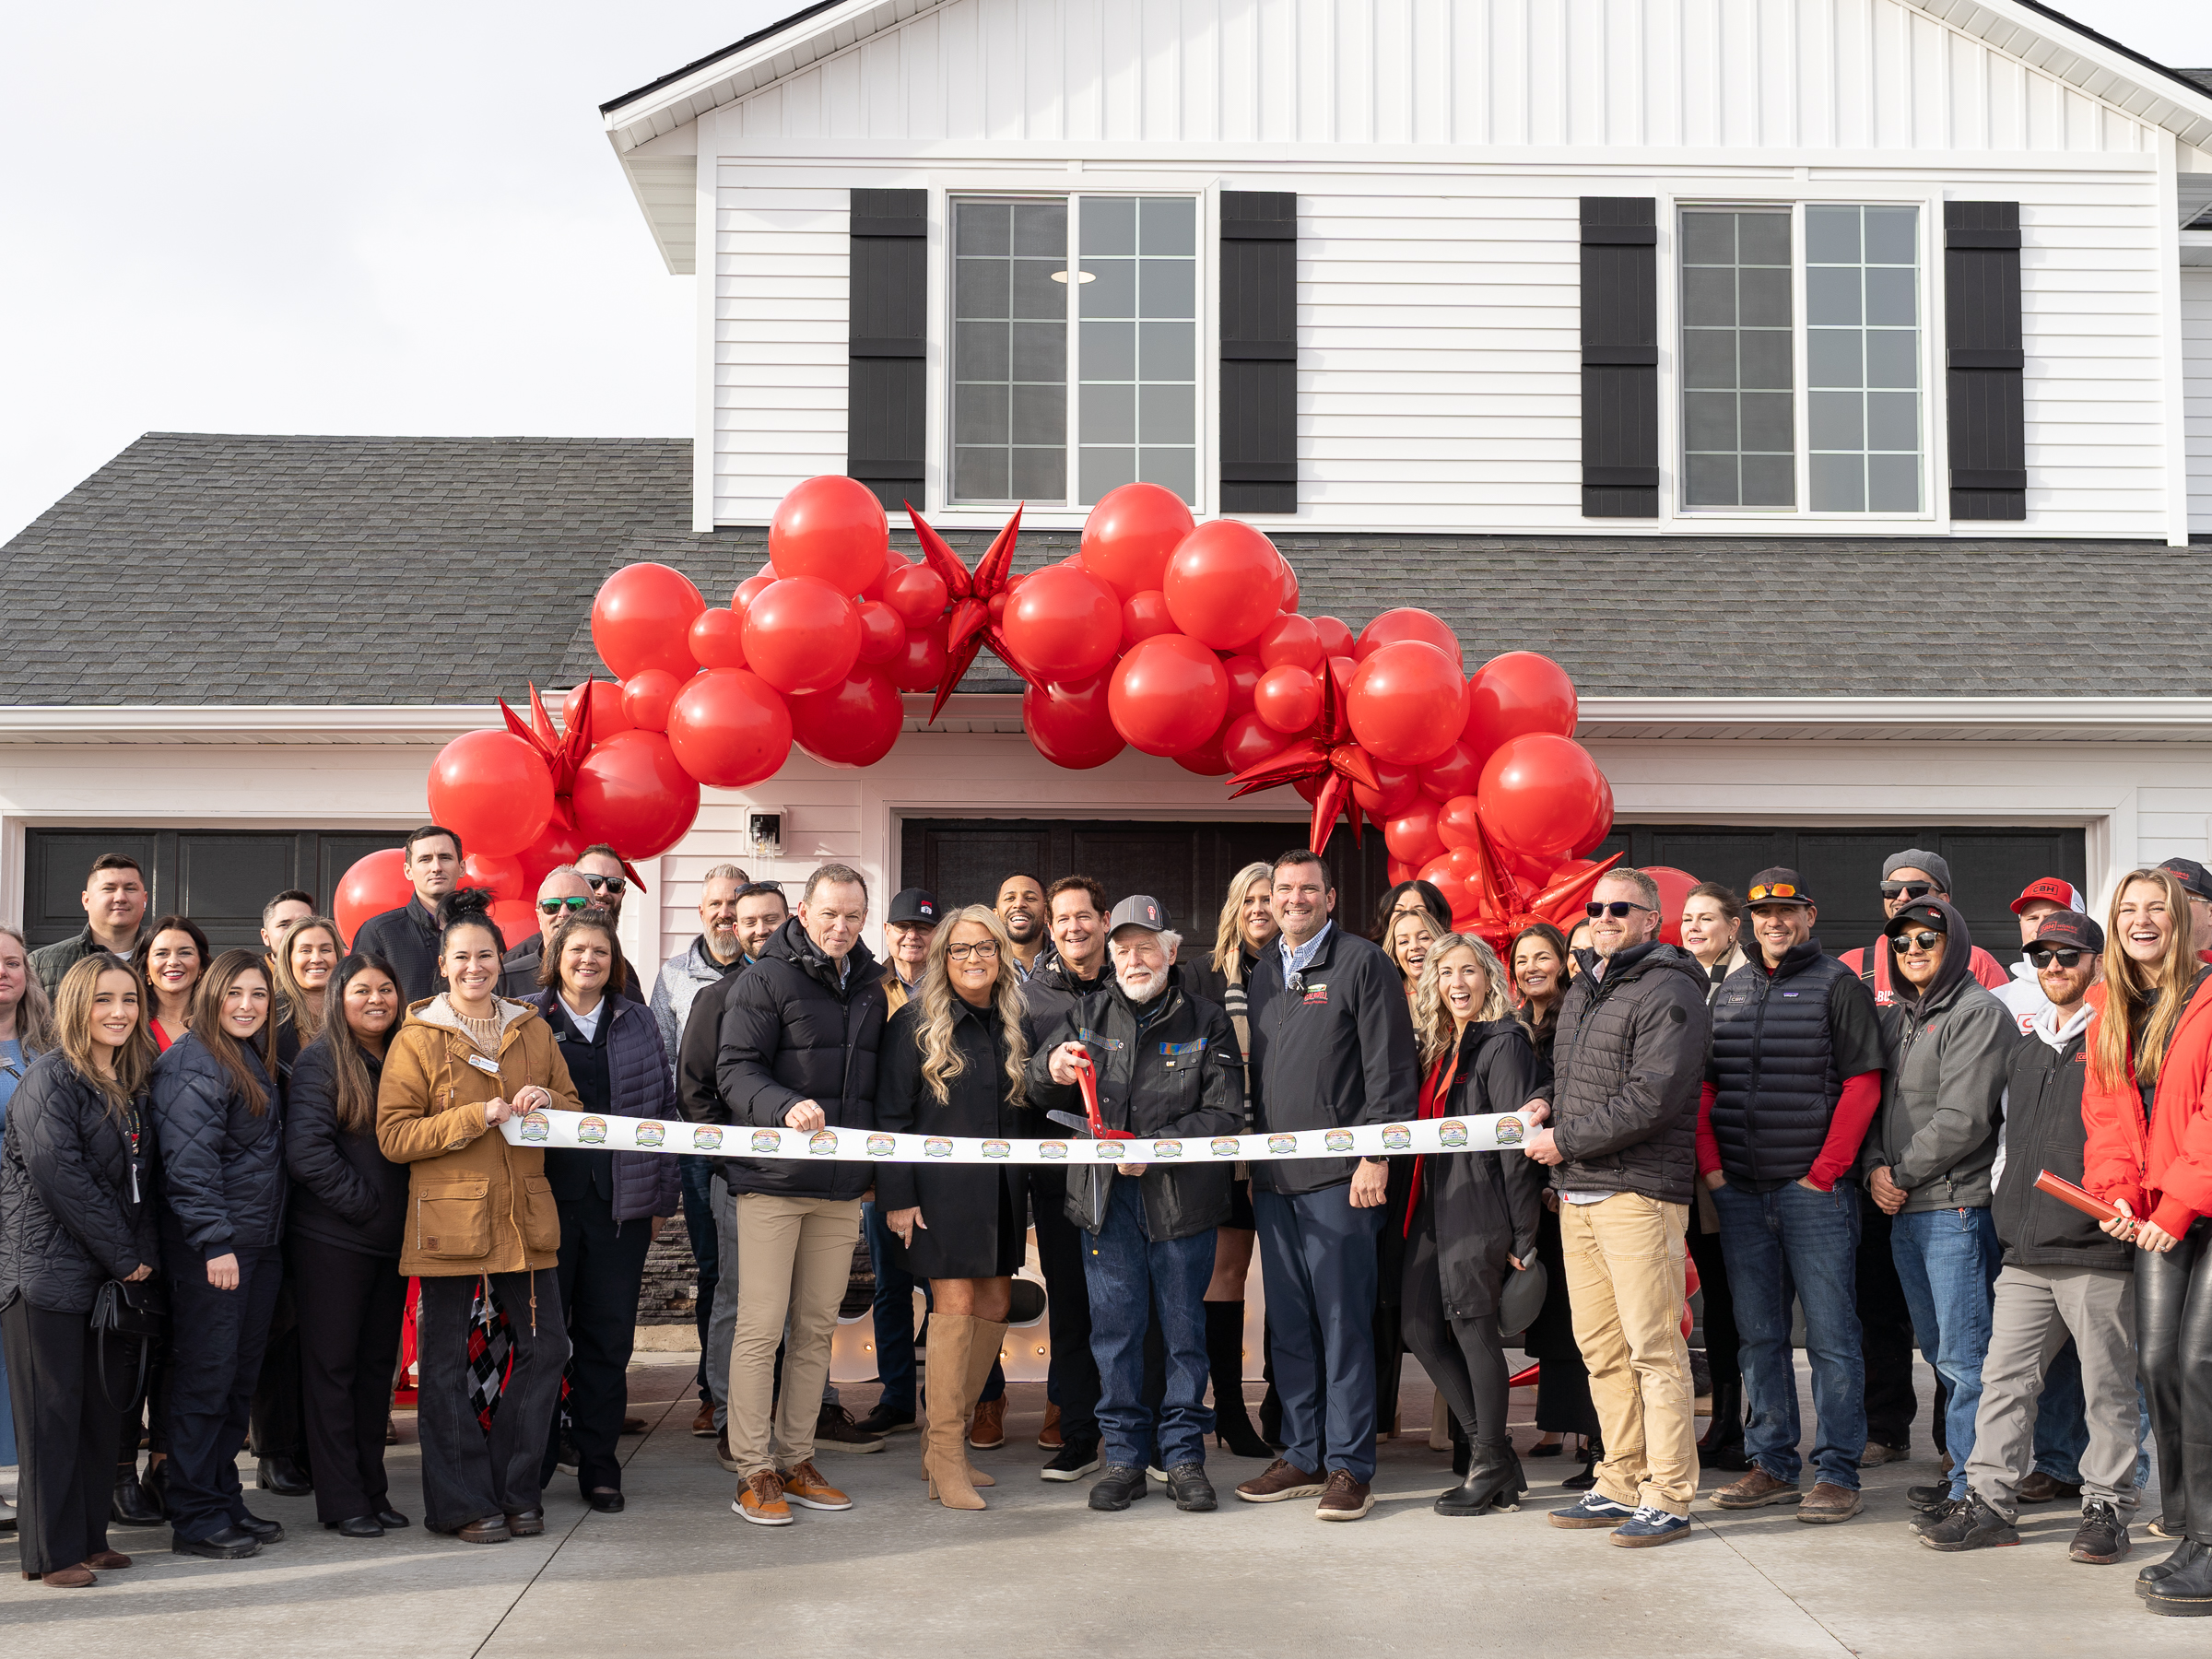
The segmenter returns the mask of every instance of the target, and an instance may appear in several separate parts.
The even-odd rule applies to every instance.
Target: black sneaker
[[[916,1430],[917,1415],[913,1410],[899,1411],[880,1403],[867,1416],[858,1420],[854,1427],[863,1435],[878,1437]]]
[[[2111,1503],[2100,1500],[2084,1505],[2081,1524],[2069,1548],[2070,1559],[2091,1564],[2110,1564],[2119,1561],[2130,1552],[2131,1543],[2127,1525]]]
[[[1110,1465],[1090,1490],[1088,1505],[1093,1510],[1114,1512],[1127,1509],[1133,1501],[1145,1498],[1147,1494],[1147,1482],[1145,1468],[1135,1465]]]
[[[1041,1469],[1041,1477],[1046,1481],[1066,1482],[1073,1481],[1098,1469],[1100,1462],[1100,1448],[1098,1441],[1077,1441],[1065,1443]]]
[[[841,1406],[824,1404],[818,1412],[815,1436],[817,1448],[856,1453],[881,1453],[886,1443],[880,1436],[865,1431]]]
[[[1982,1547],[2016,1546],[2020,1542],[2017,1528],[1978,1496],[1955,1502],[1946,1515],[1920,1527],[1920,1543],[1941,1552],[1953,1553]]]
[[[1969,1506],[1971,1500],[1966,1499],[1954,1500],[1947,1499],[1934,1510],[1918,1512],[1907,1524],[1916,1534],[1923,1534],[1946,1521],[1957,1512]]]
[[[1167,1471],[1167,1489],[1179,1511],[1200,1512],[1215,1511],[1218,1507],[1217,1494],[1201,1463],[1190,1462],[1171,1465]]]
[[[1907,1501],[1916,1510],[1924,1513],[1934,1512],[1946,1507],[1951,1500],[1951,1488],[1948,1480],[1931,1484],[1909,1486],[1906,1489]]]

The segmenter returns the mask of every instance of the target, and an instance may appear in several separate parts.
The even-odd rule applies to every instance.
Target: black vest
[[[1829,1018],[1830,996],[1836,980],[1850,976],[1839,960],[1823,955],[1816,939],[1790,950],[1771,976],[1758,956],[1726,978],[1712,1004],[1712,1065],[1716,1092],[1711,1121],[1724,1171],[1732,1178],[1778,1184],[1807,1175],[1825,1141],[1841,1091]]]

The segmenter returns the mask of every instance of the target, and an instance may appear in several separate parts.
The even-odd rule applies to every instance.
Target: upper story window
[[[1680,214],[1681,285],[1682,503],[1685,510],[1809,511],[1823,513],[1919,513],[1924,504],[1918,228],[1916,206],[1808,205],[1800,211],[1785,207],[1686,207]]]
[[[951,499],[956,502],[1088,505],[1118,485],[1138,480],[1161,484],[1196,504],[1197,345],[1196,201],[1193,198],[1078,194],[1051,199],[956,199],[953,205]]]

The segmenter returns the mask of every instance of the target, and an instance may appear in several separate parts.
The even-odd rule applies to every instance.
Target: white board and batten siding
[[[759,524],[794,481],[845,465],[847,202],[853,187],[930,188],[933,263],[943,264],[948,194],[1077,188],[1294,191],[1300,196],[1298,441],[1302,528],[1555,533],[1712,530],[1713,516],[1685,513],[1635,525],[1580,517],[1579,196],[1650,194],[1660,200],[1663,501],[1673,501],[1673,209],[1698,202],[1911,201],[1923,206],[1924,302],[1940,318],[1941,202],[1960,197],[2020,201],[2030,516],[2025,524],[1975,524],[1973,533],[2167,538],[2176,531],[2173,323],[2163,303],[2174,147],[2171,135],[1899,0],[1183,0],[1175,5],[946,0],[703,115],[696,137],[714,217],[711,520]],[[1717,522],[1768,533],[1944,529],[1940,329],[1923,328],[1927,517],[1900,520],[1802,513]],[[947,522],[942,439],[947,322],[931,306],[932,433],[928,508]],[[1077,523],[1081,512],[1032,509],[1031,523]]]

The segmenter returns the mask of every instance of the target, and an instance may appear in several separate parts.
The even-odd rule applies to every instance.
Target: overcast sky
[[[10,535],[144,430],[423,434],[688,435],[692,382],[689,280],[665,275],[603,133],[595,106],[797,9],[802,0],[657,0],[629,6],[562,0],[383,0],[371,7],[319,0],[86,3],[10,8],[0,41],[0,103],[13,130],[0,168],[0,540]],[[2212,4],[2205,0],[2060,0],[2060,9],[2168,65],[2212,65]]]

